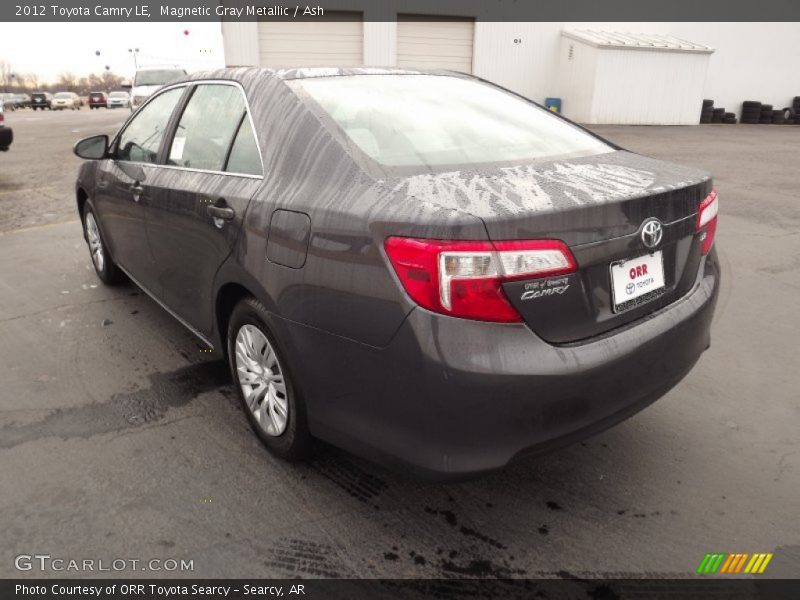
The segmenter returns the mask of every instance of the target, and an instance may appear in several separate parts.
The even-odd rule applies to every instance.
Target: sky
[[[108,64],[112,71],[121,75],[133,76],[134,62],[129,48],[139,48],[138,61],[140,66],[148,64],[179,64],[189,72],[225,66],[220,22],[134,23],[7,23],[0,23],[0,59],[10,63],[17,73],[37,72],[44,81],[55,81],[61,73],[68,71],[78,76],[102,72]]]

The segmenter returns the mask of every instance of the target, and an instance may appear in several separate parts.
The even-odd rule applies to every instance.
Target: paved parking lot
[[[800,327],[800,202],[798,183],[800,126],[598,127],[604,135],[631,149],[704,168],[715,172],[723,210],[717,241],[725,273],[710,347],[692,373],[673,391],[638,416],[586,442],[473,481],[441,485],[410,480],[328,447],[308,464],[290,465],[271,458],[249,431],[222,363],[209,357],[189,333],[135,287],[104,288],[96,278],[74,214],[73,179],[78,162],[69,151],[77,137],[113,129],[128,113],[84,110],[80,113],[11,113],[7,119],[17,135],[12,151],[0,155],[0,526],[0,577],[16,576],[12,559],[19,554],[45,553],[62,558],[180,558],[193,560],[195,576],[488,577],[615,573],[690,576],[706,552],[776,551],[768,575],[800,575],[800,470],[798,366]]]

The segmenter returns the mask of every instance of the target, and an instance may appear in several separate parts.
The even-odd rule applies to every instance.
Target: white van
[[[132,111],[135,110],[154,92],[162,86],[188,74],[184,69],[176,66],[149,66],[140,68],[137,70],[132,84],[130,106]]]

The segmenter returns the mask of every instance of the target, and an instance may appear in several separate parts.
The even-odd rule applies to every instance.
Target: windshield
[[[163,85],[185,75],[184,71],[180,69],[157,69],[152,70],[137,71],[134,86],[155,85]]]
[[[56,93],[54,97],[54,98],[59,99],[66,99],[71,98],[71,94],[66,92],[62,92],[60,93]]]
[[[596,138],[527,101],[488,84],[458,77],[423,75],[370,75],[299,79],[292,83],[305,91],[333,120],[350,140],[372,159],[384,166],[434,166],[526,161],[536,159],[583,156],[612,152],[612,148]]]

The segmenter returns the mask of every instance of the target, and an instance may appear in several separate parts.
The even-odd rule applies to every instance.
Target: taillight
[[[3,122],[4,120],[4,116],[3,112],[0,111],[0,122]]]
[[[483,242],[479,241],[454,241],[391,237],[385,241],[386,252],[405,290],[416,303],[429,310],[451,316],[497,322],[518,322],[522,319],[502,290],[502,284],[507,281],[559,275],[574,272],[577,266],[568,247],[561,241],[551,240]]]
[[[711,192],[701,203],[698,210],[696,225],[696,231],[701,232],[702,240],[701,253],[706,256],[713,246],[717,223],[718,208],[719,204],[717,190],[713,187]]]

